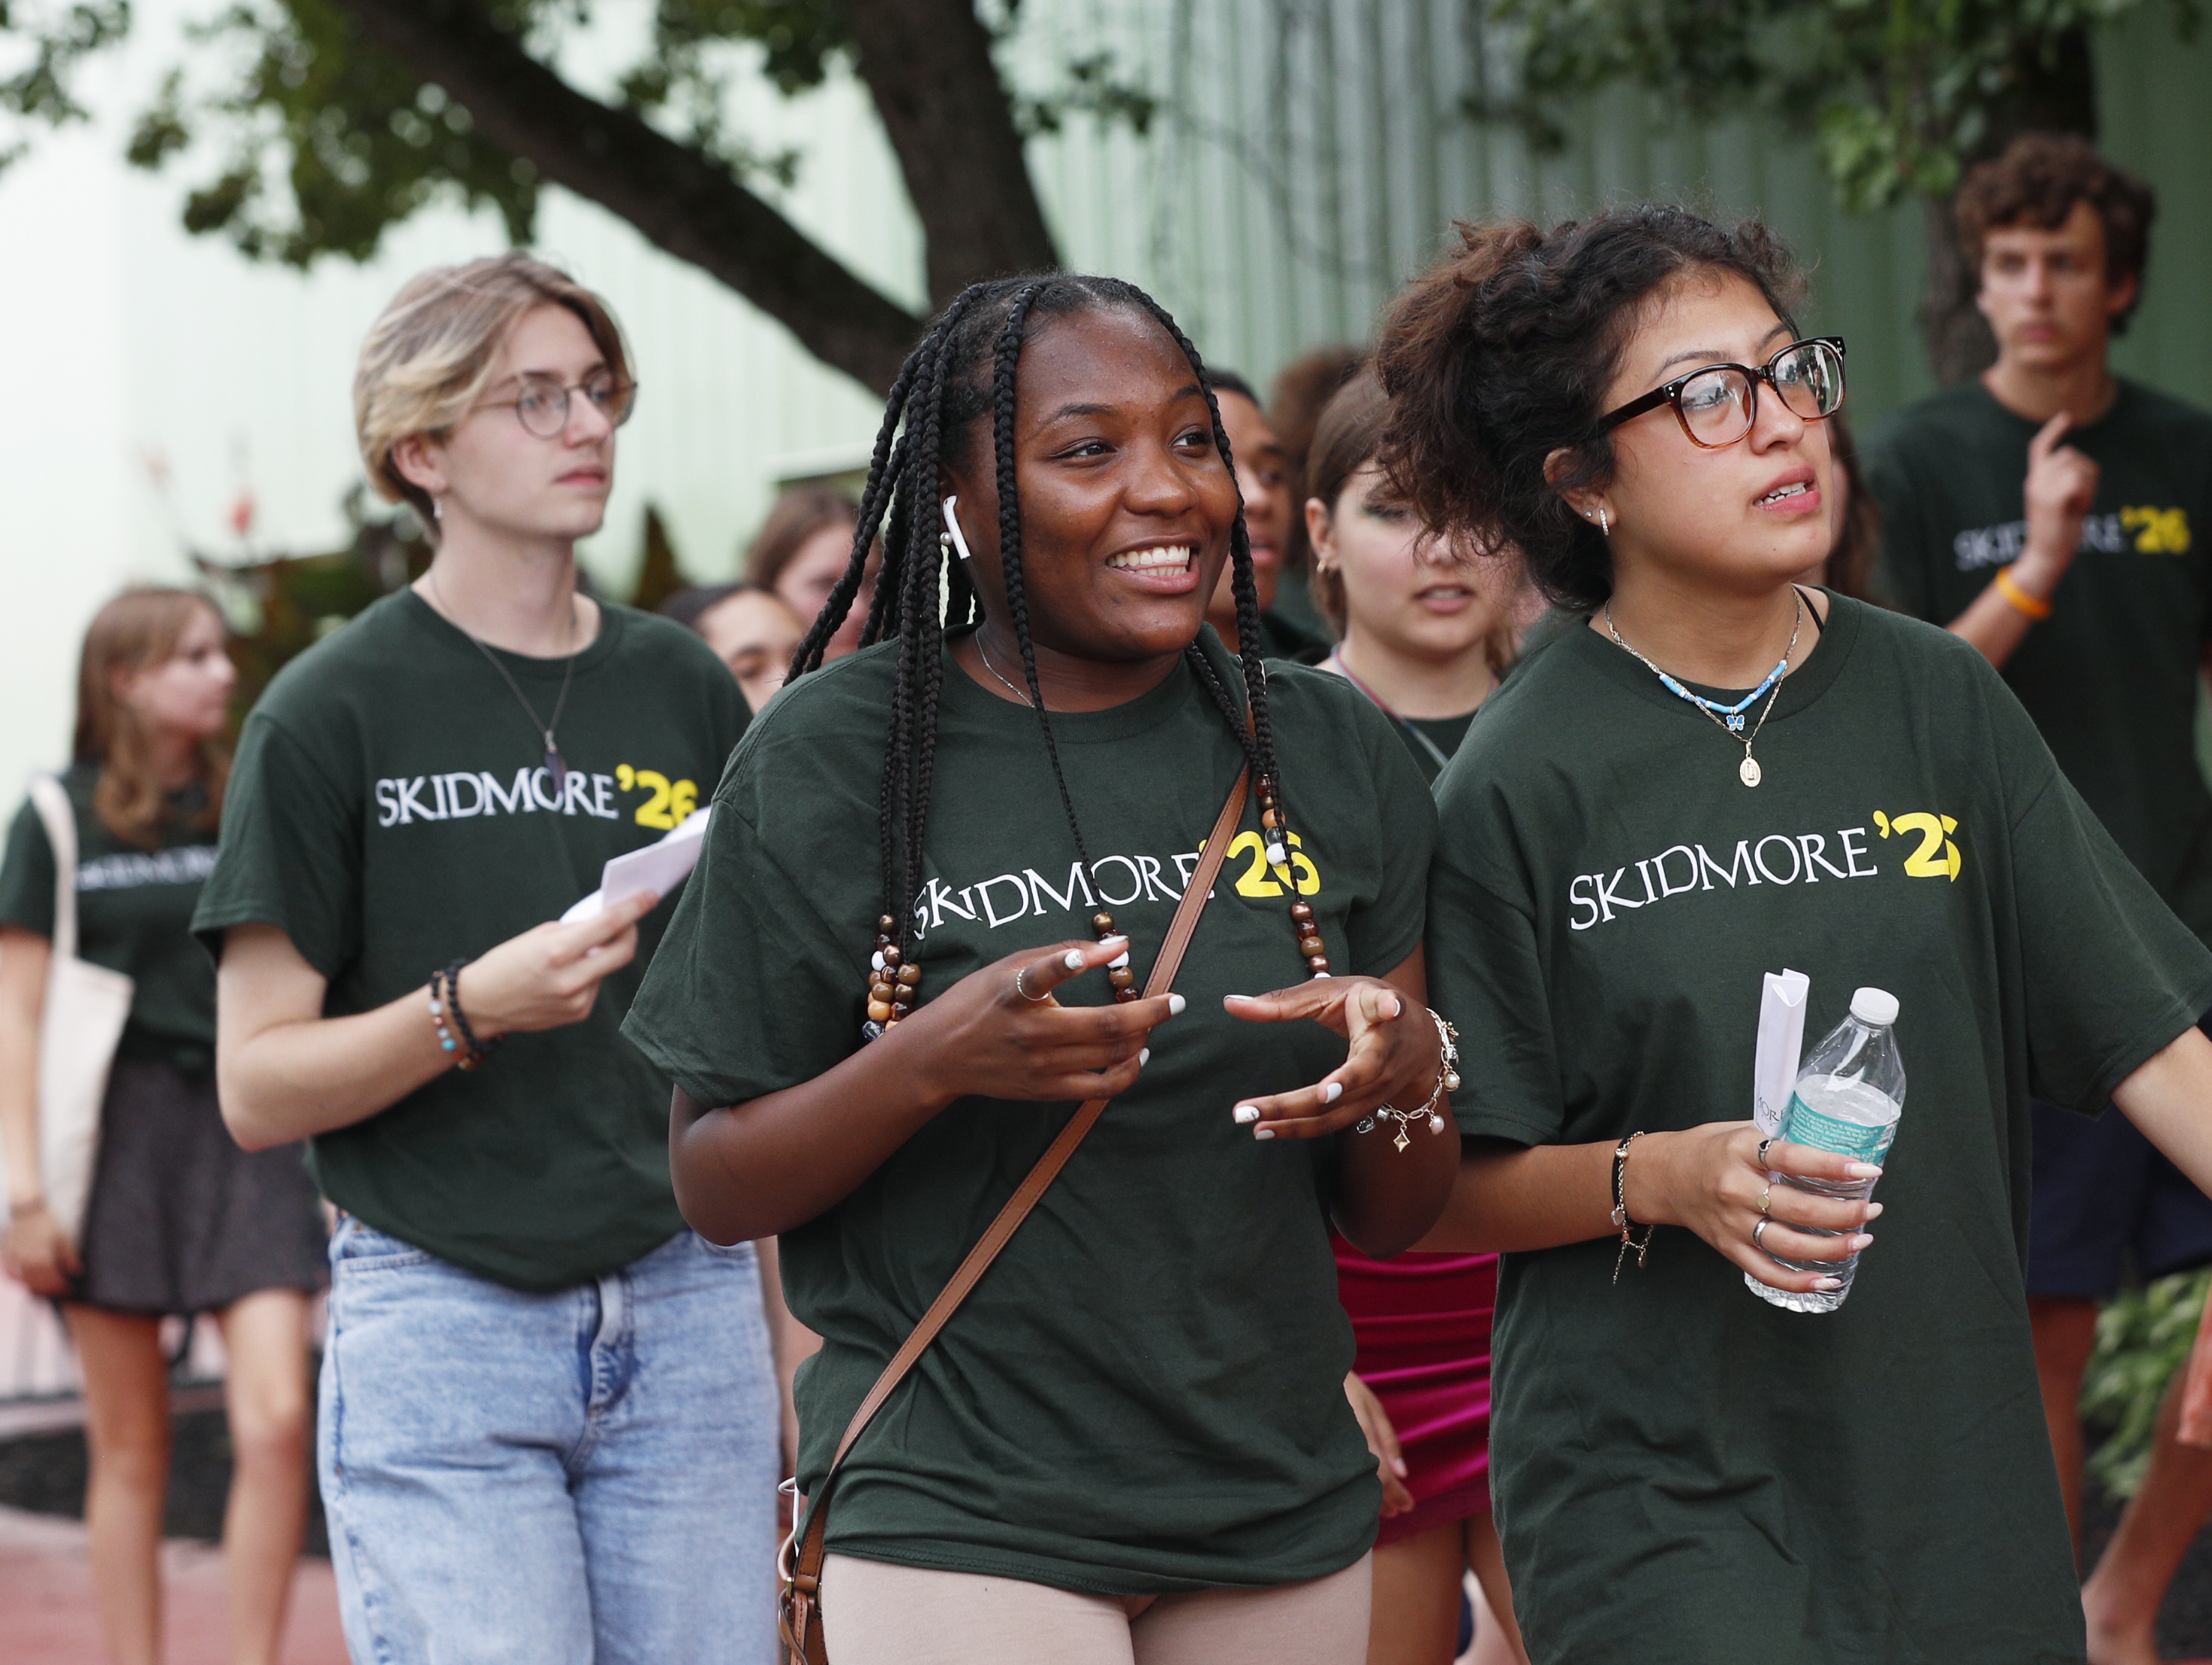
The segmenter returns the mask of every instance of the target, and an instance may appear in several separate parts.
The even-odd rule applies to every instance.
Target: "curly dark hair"
[[[1410,286],[1390,310],[1374,360],[1393,406],[1382,456],[1395,489],[1432,528],[1491,542],[1502,537],[1522,549],[1530,576],[1551,601],[1576,611],[1593,611],[1611,595],[1613,567],[1607,541],[1570,507],[1562,492],[1604,486],[1614,475],[1613,447],[1597,423],[1621,351],[1648,307],[1686,273],[1736,276],[1754,286],[1794,331],[1790,308],[1802,290],[1798,268],[1782,240],[1755,220],[1726,230],[1681,207],[1620,208],[1546,232],[1526,222],[1459,226],[1462,246]],[[1547,477],[1547,458],[1562,449],[1571,454],[1568,468],[1557,480]]]
[[[1979,271],[1989,232],[2024,225],[2048,230],[2063,224],[2077,203],[2087,202],[2102,223],[2106,246],[2106,278],[2109,287],[2142,276],[2148,258],[2148,234],[2156,213],[2155,194],[2148,185],[2110,164],[2087,139],[2068,134],[2029,133],[2014,139],[1999,157],[1977,166],[1968,175],[1955,199],[1954,215],[1967,266]],[[2124,334],[2136,301],[2112,320],[2112,334]]]

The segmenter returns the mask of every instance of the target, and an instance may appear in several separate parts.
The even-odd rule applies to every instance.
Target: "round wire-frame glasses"
[[[1663,404],[1671,404],[1686,437],[1700,448],[1722,449],[1743,439],[1755,424],[1759,383],[1771,387],[1786,409],[1805,421],[1820,421],[1839,410],[1844,399],[1844,338],[1831,337],[1799,339],[1784,345],[1760,368],[1724,362],[1699,367],[1615,409],[1599,419],[1598,432],[1604,433]]]
[[[513,408],[524,430],[542,439],[556,439],[566,430],[571,415],[571,394],[580,392],[595,406],[612,428],[622,426],[634,411],[639,384],[602,371],[571,386],[544,377],[525,378],[514,398],[486,402],[477,409]]]

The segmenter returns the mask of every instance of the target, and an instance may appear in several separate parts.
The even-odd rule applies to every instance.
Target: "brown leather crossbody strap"
[[[889,1396],[899,1386],[1068,1161],[1109,1101],[1101,1097],[1084,1103],[1022,1182],[884,1370],[849,1422],[811,1506],[792,1582],[810,1596],[818,1586],[830,1485],[843,1458]],[[1227,846],[1242,816],[1249,785],[1249,769],[1239,773],[1186,887],[1146,986],[1145,998],[1155,998],[1169,991],[1223,862]]]

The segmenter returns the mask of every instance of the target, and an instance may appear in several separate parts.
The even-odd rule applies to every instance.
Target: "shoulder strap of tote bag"
[[[56,867],[55,921],[51,950],[57,961],[76,958],[77,939],[76,870],[77,864],[77,844],[75,811],[61,782],[51,775],[33,775],[29,783],[29,795],[46,832]]]
[[[785,1645],[792,1665],[827,1665],[819,1617],[819,1580],[825,1553],[826,1518],[837,1470],[859,1437],[942,1329],[1066,1164],[1110,1101],[1100,1097],[1084,1103],[1017,1188],[881,1375],[849,1421],[798,1536],[797,1556],[787,1572],[781,1605]],[[1144,991],[1146,999],[1168,993],[1222,865],[1226,848],[1243,814],[1249,784],[1249,769],[1239,772],[1179,903]]]

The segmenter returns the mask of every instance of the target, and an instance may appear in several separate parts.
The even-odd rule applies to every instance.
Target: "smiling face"
[[[1617,583],[1634,575],[1662,579],[1683,588],[1762,594],[1821,562],[1828,553],[1832,461],[1825,423],[1801,419],[1761,383],[1754,423],[1743,440],[1715,450],[1694,445],[1668,404],[1644,413],[1612,430],[1616,476],[1605,488],[1569,493],[1570,506],[1595,524],[1601,508],[1608,520]],[[1739,276],[1692,273],[1660,294],[1626,342],[1599,409],[1609,410],[1704,365],[1724,362],[1761,367],[1792,335],[1756,287]]]
[[[1039,653],[1124,665],[1176,653],[1194,639],[1225,562],[1237,502],[1234,483],[1214,442],[1206,399],[1186,357],[1153,319],[1121,308],[1102,307],[1031,321],[1018,366],[1013,443],[1022,519],[1022,569],[1030,635]],[[1000,651],[1012,649],[1000,549],[990,416],[971,423],[959,462],[946,471],[987,615],[986,634]]]
[[[524,428],[513,404],[533,383],[573,388],[607,372],[605,356],[580,319],[564,307],[549,303],[534,307],[517,320],[499,349],[483,398],[442,438],[416,434],[393,447],[393,460],[406,477],[431,494],[449,531],[459,516],[499,537],[572,541],[599,530],[611,487],[616,428],[590,397],[579,391],[570,393],[567,426],[553,438],[540,438]]]
[[[1263,611],[1273,606],[1280,579],[1283,546],[1289,529],[1291,503],[1287,453],[1256,403],[1241,394],[1225,391],[1217,394],[1220,415],[1236,464],[1236,477],[1244,506],[1258,604]],[[1209,604],[1207,617],[1227,642],[1235,641],[1236,608],[1230,573],[1225,568]]]
[[[1480,649],[1513,590],[1504,563],[1470,557],[1455,544],[1431,534],[1384,491],[1382,468],[1370,461],[1352,475],[1332,508],[1315,498],[1307,504],[1308,528],[1317,563],[1338,574],[1342,592],[1347,641],[1397,657],[1437,663]]]
[[[227,633],[222,621],[211,606],[195,606],[176,643],[173,653],[154,665],[115,673],[113,687],[118,702],[130,710],[148,730],[196,741],[222,733],[228,720],[229,698],[237,674],[226,647]]]
[[[2051,228],[2019,225],[1990,229],[1984,237],[1977,306],[1990,324],[2004,362],[2024,369],[2063,370],[2088,358],[2102,361],[2116,318],[2133,303],[2138,283],[2132,276],[2114,285],[2108,279],[2104,226],[2090,203],[2076,200],[2064,222]]]

